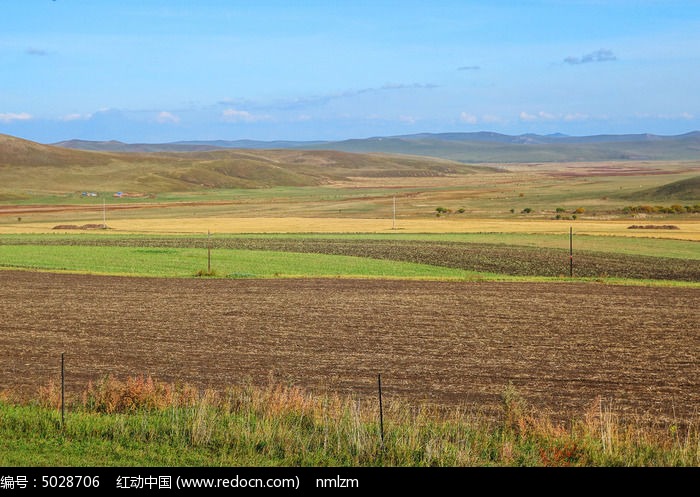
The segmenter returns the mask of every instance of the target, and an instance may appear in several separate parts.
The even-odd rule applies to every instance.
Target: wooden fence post
[[[380,433],[382,446],[384,446],[384,438],[383,415],[382,393],[381,382],[381,375],[379,372],[378,377],[378,386],[379,402],[380,424]]]

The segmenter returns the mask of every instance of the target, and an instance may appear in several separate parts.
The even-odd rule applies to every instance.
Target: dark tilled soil
[[[683,420],[697,417],[700,396],[700,290],[691,288],[634,287],[581,284],[431,282],[331,279],[267,280],[212,280],[109,277],[0,270],[0,390],[10,389],[27,396],[35,395],[39,387],[59,378],[60,353],[65,352],[67,393],[81,391],[88,382],[110,374],[120,377],[150,375],[159,380],[185,382],[218,389],[245,382],[265,384],[270,378],[316,390],[330,389],[362,396],[376,396],[377,373],[381,373],[386,402],[399,397],[407,401],[472,406],[495,412],[506,387],[511,383],[531,405],[562,419],[581,415],[600,397],[619,414]]]

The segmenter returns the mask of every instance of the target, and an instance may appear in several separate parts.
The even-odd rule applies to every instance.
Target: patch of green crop
[[[209,267],[207,249],[187,248],[150,249],[137,247],[42,245],[0,245],[0,267],[60,271],[141,276],[190,277]],[[398,261],[372,259],[353,256],[231,249],[218,249],[212,252],[211,267],[217,275],[239,277],[244,274],[259,277],[327,277],[331,276],[346,277],[440,278],[463,278],[469,273],[464,270]]]

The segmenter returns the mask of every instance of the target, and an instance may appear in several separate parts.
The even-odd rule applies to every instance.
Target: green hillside
[[[641,198],[652,199],[667,199],[671,198],[681,200],[695,200],[700,199],[700,175],[689,178],[669,183],[656,188],[647,190],[637,195]]]

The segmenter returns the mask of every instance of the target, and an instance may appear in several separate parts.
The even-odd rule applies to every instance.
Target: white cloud
[[[399,118],[400,122],[406,123],[409,124],[414,124],[416,123],[416,119],[414,117],[405,115],[400,115]]]
[[[166,111],[161,111],[157,116],[156,120],[160,123],[172,123],[176,124],[180,122],[181,118],[171,113]]]
[[[477,124],[478,120],[477,116],[470,114],[466,112],[461,112],[459,120],[464,123],[471,124]]]
[[[502,123],[506,122],[506,120],[498,116],[488,114],[490,115],[483,115],[482,117],[482,121],[486,123]]]
[[[222,120],[229,122],[240,122],[251,123],[263,121],[267,121],[271,120],[270,116],[264,115],[256,115],[244,110],[239,110],[231,108],[232,109],[227,109],[222,112]]]
[[[92,114],[85,114],[73,113],[71,114],[67,114],[60,118],[62,121],[71,122],[69,121],[84,120],[88,120],[92,118]]]
[[[581,121],[589,119],[589,117],[587,114],[577,113],[569,113],[564,116],[564,121]]]
[[[670,120],[676,120],[680,119],[687,120],[691,120],[695,119],[695,115],[686,111],[678,114],[669,114],[661,113],[657,114],[647,113],[636,113],[634,117],[641,119],[647,119]]]
[[[651,116],[658,119],[671,120],[683,119],[684,120],[691,120],[696,119],[694,115],[688,112],[684,112],[677,114],[660,114]]]
[[[537,112],[539,113],[532,114],[525,112],[521,112],[519,115],[520,120],[528,122],[541,121],[548,121],[559,120],[563,118],[557,115],[542,111]]]
[[[30,120],[34,117],[31,114],[24,112],[20,113],[0,113],[0,121],[7,123],[15,121],[23,121]]]

